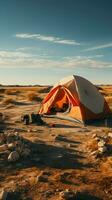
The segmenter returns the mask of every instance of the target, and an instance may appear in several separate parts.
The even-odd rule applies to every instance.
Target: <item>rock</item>
[[[3,190],[1,191],[0,192],[0,200],[6,200],[7,198],[8,192],[4,190]]]
[[[49,190],[45,192],[45,195],[47,198],[51,196],[52,194],[53,196],[53,191],[49,191]]]
[[[49,180],[47,178],[41,175],[40,175],[38,176],[37,177],[36,182],[47,182]]]
[[[8,161],[13,162],[19,160],[19,155],[17,151],[13,151],[9,154],[8,159]]]
[[[69,149],[70,147],[73,148],[77,146],[74,144],[69,144],[67,145]]]
[[[103,147],[105,145],[105,141],[104,140],[100,140],[98,143],[98,147]]]
[[[19,133],[16,131],[15,130],[14,135],[19,137]]]
[[[97,142],[101,142],[99,141],[101,140],[98,136],[93,139],[97,141]]]
[[[23,157],[28,157],[29,156],[31,152],[30,149],[26,148],[25,148],[21,154]]]
[[[60,175],[60,181],[62,182],[66,182],[66,180],[71,174],[67,172],[64,172],[64,173]]]
[[[97,136],[97,134],[95,132],[92,136],[92,138],[96,138]]]
[[[49,172],[45,171],[41,171],[41,172],[37,177],[37,182],[47,182],[48,181],[48,177],[52,174],[48,171]]]
[[[61,200],[71,200],[75,198],[76,195],[77,194],[67,189],[66,190],[59,193],[60,199]]]
[[[98,152],[97,150],[90,153],[92,154],[90,155],[97,156]]]
[[[8,149],[13,149],[15,146],[15,144],[13,143],[9,143],[8,145]]]
[[[41,172],[37,177],[36,182],[47,182],[48,180],[48,176],[43,173],[45,172]]]
[[[112,138],[112,132],[109,132],[108,134],[109,135],[107,136]]]
[[[8,147],[6,144],[4,144],[0,146],[0,152],[5,151],[9,148]]]
[[[59,192],[61,192],[63,190],[58,188],[54,191]]]
[[[107,147],[105,146],[101,147],[98,148],[98,149],[100,153],[105,153],[107,151]]]
[[[55,140],[61,140],[65,139],[65,136],[58,134],[60,135],[56,135],[55,138]]]

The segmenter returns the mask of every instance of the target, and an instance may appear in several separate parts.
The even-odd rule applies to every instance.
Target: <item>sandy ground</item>
[[[84,126],[76,123],[58,119],[52,118],[42,118],[46,122],[45,126],[30,125],[26,126],[20,122],[21,115],[26,112],[26,113],[30,113],[33,111],[37,111],[40,105],[39,103],[32,103],[22,99],[22,97],[19,97],[19,101],[23,103],[19,104],[15,104],[4,105],[1,101],[0,108],[0,112],[4,113],[6,117],[5,123],[0,125],[0,128],[4,131],[17,131],[28,143],[32,150],[32,154],[26,159],[21,159],[15,163],[11,163],[6,160],[5,161],[0,157],[0,188],[6,188],[4,189],[15,191],[13,195],[9,195],[8,199],[13,200],[32,200],[58,200],[60,191],[67,189],[71,189],[73,191],[78,191],[83,195],[76,199],[87,200],[101,200],[112,200],[112,155],[106,156],[100,158],[96,158],[90,153],[86,147],[92,136],[93,132],[100,134],[107,132],[112,131],[112,130],[108,128],[103,126],[99,127],[93,126]],[[44,180],[38,182],[37,177],[41,172],[44,176]],[[54,127],[51,125],[54,124]]]

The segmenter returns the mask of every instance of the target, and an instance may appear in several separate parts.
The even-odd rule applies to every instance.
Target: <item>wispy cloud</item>
[[[27,58],[33,56],[31,54],[16,50],[17,51],[13,51],[3,50],[5,51],[0,51],[0,58],[4,58],[2,59],[9,58],[13,58],[11,59],[20,58]]]
[[[83,51],[92,51],[101,49],[110,48],[112,47],[112,43],[107,43],[109,44],[105,44],[97,46],[96,46],[89,48],[88,48]]]
[[[80,43],[75,41],[76,40],[63,39],[59,37],[49,36],[38,34],[34,34],[24,33],[20,33],[15,35],[17,38],[26,39],[30,39],[37,40],[46,41],[54,43],[62,44],[69,45],[80,45]]]
[[[20,51],[11,51],[5,50],[7,51],[0,51],[0,68],[4,67],[13,68],[11,67],[18,68],[24,67],[29,68],[56,68],[54,69],[61,68],[69,68],[67,69],[83,67],[84,68],[112,68],[112,62],[104,62],[100,60],[100,57],[104,55],[102,55],[90,56],[82,56],[64,57],[60,58],[50,57],[39,55],[37,57],[37,55],[26,52]]]

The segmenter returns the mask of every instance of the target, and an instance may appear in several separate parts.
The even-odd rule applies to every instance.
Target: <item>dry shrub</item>
[[[5,89],[4,88],[0,88],[0,94],[1,94],[5,93]]]
[[[112,96],[108,97],[105,98],[106,102],[110,105],[108,106],[112,106]]]
[[[3,104],[7,105],[12,104],[16,103],[15,102],[15,100],[11,98],[6,98],[3,102]]]
[[[35,93],[28,93],[28,100],[30,101],[34,101],[41,102],[42,100],[42,98],[37,95],[39,94]]]
[[[91,140],[89,143],[88,141],[87,148],[92,151],[96,151],[98,148],[98,142],[95,140]]]
[[[5,92],[6,95],[16,95],[20,93],[20,91],[11,89],[7,89]]]
[[[38,93],[47,93],[51,90],[52,86],[48,86],[46,87],[42,87],[37,89]]]

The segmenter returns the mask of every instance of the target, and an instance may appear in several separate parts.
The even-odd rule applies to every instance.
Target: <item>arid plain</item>
[[[21,115],[27,113],[29,114],[33,112],[37,113],[40,107],[42,101],[50,89],[49,86],[16,87],[0,86],[0,111],[3,115],[3,119],[0,124],[0,132],[1,145],[5,145],[4,149],[0,151],[0,191],[7,191],[7,199],[14,200],[53,200],[66,199],[66,195],[71,193],[71,197],[67,199],[87,200],[112,200],[112,127],[107,127],[105,123],[103,124],[84,126],[80,124],[55,118],[42,118],[47,124],[40,126],[31,124],[29,125],[24,125],[21,121]],[[13,138],[15,142],[14,145],[20,140],[18,147],[19,155],[19,159],[14,162],[10,162],[8,158],[11,148],[16,148],[5,143]],[[108,86],[102,85],[104,86],[100,86],[99,90],[105,98],[111,110],[112,110],[112,86],[108,85]],[[107,149],[103,152],[99,152],[99,147],[98,143],[103,141]],[[28,150],[26,154],[24,148]]]

